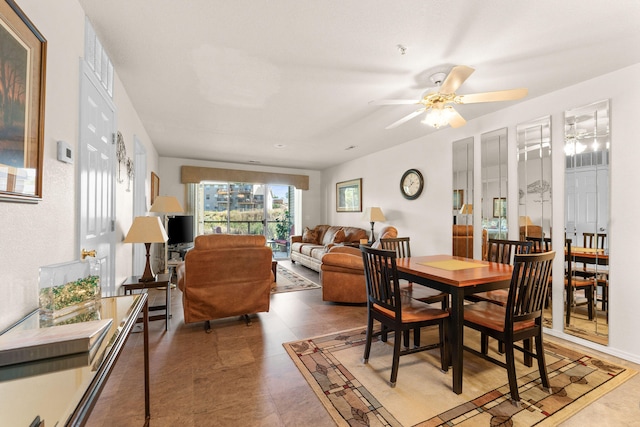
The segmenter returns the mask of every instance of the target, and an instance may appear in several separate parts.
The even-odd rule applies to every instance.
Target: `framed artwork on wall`
[[[496,218],[502,218],[506,217],[507,206],[507,202],[506,198],[493,198],[493,217]]]
[[[42,179],[45,87],[46,61],[46,40],[16,4],[13,0],[7,0],[0,3],[0,67],[2,71],[2,81],[0,86],[3,102],[0,112],[0,200],[35,203],[42,199]]]
[[[464,191],[463,189],[459,189],[457,190],[453,190],[453,210],[460,210],[462,207],[464,203]]]
[[[160,178],[153,172],[151,172],[151,190],[150,201],[151,207],[155,201],[156,197],[160,195],[159,194]]]
[[[362,178],[336,183],[336,212],[362,212]]]

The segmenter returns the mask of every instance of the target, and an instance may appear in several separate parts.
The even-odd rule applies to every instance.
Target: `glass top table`
[[[149,393],[148,322],[148,303],[146,293],[127,296],[103,297],[97,303],[92,318],[113,319],[109,329],[95,352],[64,356],[0,367],[0,425],[25,426],[38,425],[41,421],[47,426],[84,425],[133,327],[142,312],[144,325],[145,412],[145,426],[149,423],[150,416]],[[5,331],[1,335],[9,334],[13,331],[46,327],[50,327],[41,320],[40,312],[36,310]]]

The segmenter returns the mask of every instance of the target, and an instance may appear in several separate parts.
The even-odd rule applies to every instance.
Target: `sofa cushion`
[[[317,230],[314,229],[312,230],[307,227],[305,227],[305,228],[302,239],[303,243],[308,243],[317,244],[318,242],[318,234]]]
[[[346,236],[343,229],[341,227],[335,234],[334,236],[333,243],[341,243],[345,241]]]
[[[336,226],[331,226],[326,229],[322,238],[322,240],[321,244],[326,246],[331,244],[334,243],[334,239],[337,232],[342,229],[342,227]]]
[[[316,249],[320,249],[324,250],[324,247],[320,245],[310,244],[303,244],[300,248],[300,253],[307,256],[311,257],[312,253],[312,251]]]

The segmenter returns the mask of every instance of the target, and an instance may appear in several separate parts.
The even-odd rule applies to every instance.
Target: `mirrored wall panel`
[[[549,115],[516,126],[518,191],[518,214],[519,240],[533,240],[535,250],[544,251],[552,249],[551,242],[552,196],[551,141],[551,119]],[[551,300],[544,316],[545,326],[552,327]]]
[[[481,135],[481,179],[482,201],[481,211],[482,217],[482,228],[486,233],[486,239],[507,239],[508,233],[507,210],[507,136],[507,128],[503,128]],[[482,246],[482,256],[486,258],[486,242],[483,237]]]
[[[464,139],[453,142],[452,146],[453,156],[453,191],[452,200],[453,222],[453,246],[452,244],[453,255],[469,258],[473,258],[473,202],[474,172],[474,141],[473,137]]]
[[[610,308],[608,303],[609,279],[609,198],[610,107],[608,99],[565,112],[565,230],[566,234],[565,247],[565,264],[566,270],[564,312],[565,332],[603,344],[608,344],[608,315]]]

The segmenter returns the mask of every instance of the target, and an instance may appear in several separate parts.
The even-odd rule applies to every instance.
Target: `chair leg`
[[[410,330],[406,330],[402,332],[403,340],[403,344],[405,348],[409,348],[410,344]]]
[[[248,314],[241,315],[243,316],[241,317],[245,320],[246,326],[251,326],[252,324],[252,322]]]
[[[536,356],[538,363],[538,367],[542,385],[542,387],[551,392],[549,380],[546,365],[544,348],[543,344],[542,331],[540,331],[535,337]]]
[[[441,367],[442,372],[447,372],[450,362],[449,352],[449,348],[447,344],[448,336],[447,332],[446,321],[440,321],[439,324],[440,349]]]
[[[485,355],[489,354],[488,353],[488,335],[484,333],[481,333],[481,353]]]
[[[211,327],[210,322],[208,319],[206,322],[205,320],[204,328],[206,333],[211,333],[212,331]]]
[[[507,340],[505,343],[505,352],[508,378],[511,396],[513,402],[516,403],[520,400],[519,396],[516,373],[515,366],[515,362],[513,342],[512,340]]]
[[[585,288],[585,292],[588,292],[587,298],[588,304],[588,316],[589,320],[593,320],[594,318],[595,306],[594,289],[593,285],[589,287]]]
[[[364,353],[363,358],[363,363],[366,364],[368,363],[368,359],[370,355],[371,346],[372,342],[373,328],[373,318],[370,316],[368,316],[368,321],[366,333],[366,340]]]
[[[416,347],[416,348],[420,346],[421,337],[420,334],[420,328],[415,328],[414,331],[414,347]]]
[[[524,352],[524,363],[527,367],[531,367],[532,365],[532,357],[531,353],[532,349],[531,340],[530,338],[523,340],[523,348],[529,352]]]
[[[400,352],[400,348],[401,342],[399,334],[398,333],[394,339],[394,350],[393,357],[391,374],[390,381],[390,386],[393,388],[396,384],[399,365]]]

